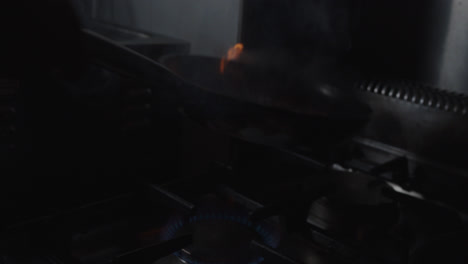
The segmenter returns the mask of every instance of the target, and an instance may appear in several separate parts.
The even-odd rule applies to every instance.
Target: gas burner
[[[179,231],[186,227],[204,223],[205,222],[222,222],[240,225],[253,231],[258,235],[265,244],[275,249],[279,243],[279,239],[277,235],[274,234],[271,227],[268,227],[266,223],[256,224],[249,220],[249,216],[243,215],[239,215],[231,214],[225,211],[226,212],[216,212],[204,214],[199,214],[192,216],[187,220],[186,219],[176,220],[165,228],[164,238],[170,239],[176,236]]]
[[[252,251],[250,245],[253,240],[257,240],[272,248],[276,248],[279,243],[279,236],[277,231],[274,226],[264,221],[260,222],[255,222],[249,219],[249,211],[231,201],[224,201],[214,196],[209,195],[202,200],[193,214],[183,218],[175,219],[166,227],[164,237],[169,240],[184,234],[189,233],[193,233],[193,244],[173,254],[184,262],[191,264],[241,263],[257,264],[263,262],[263,257]]]
[[[223,263],[227,263],[225,262],[207,262],[199,261],[193,258],[189,252],[185,251],[178,251],[180,252],[176,252],[174,255],[179,258],[181,262],[191,264],[204,264]],[[252,259],[251,261],[245,263],[248,264],[259,264],[263,262],[264,260],[264,258],[260,256],[259,255],[256,259]],[[242,263],[244,262],[239,262]]]

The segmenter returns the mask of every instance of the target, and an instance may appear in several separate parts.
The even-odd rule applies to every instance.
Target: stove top
[[[128,193],[74,208],[65,209],[23,222],[7,226],[3,230],[0,262],[6,263],[134,263],[229,264],[290,263],[434,263],[441,261],[448,263],[466,263],[467,229],[467,219],[465,213],[446,203],[430,199],[418,192],[401,185],[383,171],[395,171],[394,166],[375,168],[366,173],[363,166],[348,167],[336,164],[329,167],[306,161],[304,157],[295,157],[294,162],[302,162],[310,167],[299,174],[290,169],[290,174],[285,174],[278,168],[285,164],[272,164],[270,169],[264,168],[263,174],[251,167],[250,173],[224,165],[214,165],[205,174],[195,177],[175,178],[171,181],[159,184],[149,183],[141,184]],[[257,176],[247,181],[253,172]]]

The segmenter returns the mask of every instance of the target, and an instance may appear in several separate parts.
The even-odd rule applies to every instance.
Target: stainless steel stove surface
[[[195,177],[179,178],[163,184],[146,184],[129,193],[77,208],[64,211],[5,228],[4,244],[2,263],[155,263],[209,264],[310,263],[432,263],[449,259],[451,263],[466,263],[467,227],[465,213],[452,207],[426,199],[387,180],[335,164],[333,167],[321,167],[297,155],[289,164],[305,163],[310,168],[303,174],[296,173],[277,178],[270,168],[264,168],[264,174],[257,174],[257,179],[245,185],[245,177],[251,177],[245,171],[220,165],[215,166],[205,174]],[[278,161],[278,167],[287,164]],[[252,173],[258,172],[251,166]]]

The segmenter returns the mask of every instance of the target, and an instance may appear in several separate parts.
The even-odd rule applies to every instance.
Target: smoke
[[[351,40],[351,24],[352,26],[351,16],[352,6],[350,0],[313,0],[309,1],[302,1],[295,5],[293,16],[291,18],[291,32],[293,32],[293,39],[298,43],[303,43],[309,45],[309,49],[315,48],[316,52],[341,52],[349,49]]]
[[[96,19],[136,29],[177,38],[190,42],[192,53],[195,54],[220,57],[232,46],[238,42],[241,8],[241,0],[169,0],[147,1],[136,0],[132,1],[128,0],[102,0],[98,2]]]

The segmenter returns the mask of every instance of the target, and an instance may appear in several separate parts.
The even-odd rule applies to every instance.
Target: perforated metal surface
[[[457,114],[467,116],[468,112],[468,96],[463,94],[441,90],[432,87],[409,82],[399,82],[371,81],[362,81],[357,84],[358,88],[363,91],[389,97],[427,107]]]

